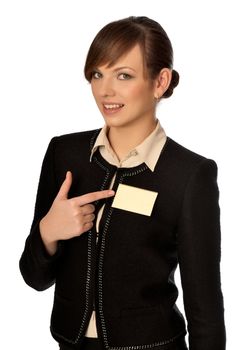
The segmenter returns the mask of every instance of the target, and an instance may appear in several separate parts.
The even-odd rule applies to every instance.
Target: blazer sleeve
[[[189,350],[224,350],[226,341],[224,319],[224,312],[223,297],[221,289],[220,273],[221,243],[220,223],[219,192],[217,184],[217,165],[213,160],[203,159],[192,174],[186,186],[178,228],[177,234],[178,244],[178,253],[181,281],[183,290],[184,306],[188,325],[189,341]]]
[[[55,255],[51,256],[47,253],[40,234],[39,225],[40,220],[46,215],[50,208],[58,191],[55,177],[54,152],[55,144],[57,137],[54,137],[49,144],[43,160],[39,181],[34,212],[34,216],[31,227],[29,236],[27,237],[23,253],[20,259],[19,265],[21,273],[26,283],[33,288],[40,291],[48,288],[54,283],[56,274],[56,267],[62,250],[60,242],[58,245],[58,249]]]

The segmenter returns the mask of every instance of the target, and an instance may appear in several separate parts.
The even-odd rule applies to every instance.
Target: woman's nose
[[[114,96],[115,94],[115,88],[113,83],[111,79],[102,79],[101,82],[101,86],[99,87],[100,91],[100,95],[103,97],[108,96]]]

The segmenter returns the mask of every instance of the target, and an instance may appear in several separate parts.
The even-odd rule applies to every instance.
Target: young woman
[[[156,115],[156,106],[160,99],[171,96],[179,80],[179,75],[173,68],[173,53],[170,41],[166,33],[158,23],[146,17],[130,17],[107,24],[99,32],[90,46],[85,65],[85,77],[91,83],[92,92],[105,123],[104,128],[70,134],[52,138],[43,161],[36,202],[34,219],[20,262],[20,269],[27,284],[38,290],[44,290],[55,283],[54,303],[51,321],[51,333],[59,343],[61,349],[90,349],[133,350],[137,349],[178,350],[187,349],[185,339],[187,322],[190,350],[225,350],[224,306],[220,283],[220,232],[217,179],[217,167],[214,161],[192,152],[167,137]],[[173,275],[179,263],[183,291],[186,320],[175,305],[178,294]]]

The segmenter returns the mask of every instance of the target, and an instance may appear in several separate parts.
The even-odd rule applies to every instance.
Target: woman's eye
[[[118,78],[121,80],[128,80],[132,78],[132,76],[126,73],[123,73],[119,74]]]
[[[92,72],[92,77],[93,79],[97,79],[101,78],[101,73],[100,73],[96,71],[94,72]]]

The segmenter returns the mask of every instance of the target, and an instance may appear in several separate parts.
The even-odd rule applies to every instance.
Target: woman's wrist
[[[44,245],[49,255],[51,255],[51,256],[55,254],[57,250],[57,240],[52,239],[48,233],[46,231],[46,226],[43,218],[40,222],[39,225],[40,234]]]

